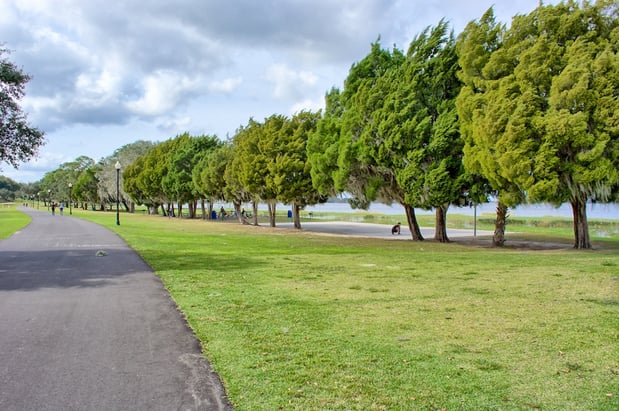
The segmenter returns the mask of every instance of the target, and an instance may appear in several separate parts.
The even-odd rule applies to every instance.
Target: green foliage
[[[46,173],[40,184],[41,194],[41,198],[52,201],[68,203],[71,194],[73,200],[82,200],[86,201],[93,197],[97,197],[96,191],[92,192],[93,178],[96,179],[95,175],[98,169],[94,160],[86,156],[81,156],[73,161],[63,163],[56,170]],[[79,187],[78,191],[69,188],[70,183],[74,188]]]
[[[155,143],[149,141],[140,140],[127,144],[114,151],[113,154],[103,159],[99,162],[95,177],[97,179],[98,195],[101,202],[112,203],[116,201],[116,163],[119,162],[121,166],[120,182],[119,187],[119,195],[123,204],[128,204],[132,204],[131,197],[125,192],[123,175],[126,168],[130,166],[140,157],[144,155],[155,146]],[[131,212],[131,205],[128,208]]]
[[[31,78],[5,57],[10,51],[0,47],[0,163],[5,162],[16,168],[18,167],[20,162],[26,162],[37,155],[39,147],[44,144],[44,133],[28,124],[27,117],[22,111],[19,102],[25,95],[25,86]]]
[[[496,25],[490,10],[479,22],[471,22],[460,37],[461,77],[465,83],[458,104],[465,144],[465,164],[471,172],[482,174],[499,193],[499,199],[512,207],[525,199],[525,192],[529,202],[544,201],[558,204],[569,201],[575,210],[575,247],[590,248],[585,210],[586,202],[592,199],[608,201],[619,185],[618,129],[619,105],[617,97],[619,93],[617,53],[618,9],[616,2],[600,1],[594,4],[569,2],[556,5],[541,5],[529,14],[515,17],[509,30]]]
[[[18,192],[21,188],[20,184],[9,178],[4,176],[0,176],[0,202],[13,201],[16,197]]]

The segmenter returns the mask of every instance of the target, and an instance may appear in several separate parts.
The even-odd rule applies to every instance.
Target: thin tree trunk
[[[500,201],[499,201],[497,205],[496,213],[495,228],[493,239],[493,245],[497,247],[503,247],[505,242],[505,232],[507,217],[507,213],[508,207]]]
[[[272,227],[276,227],[276,202],[273,200],[269,200],[268,203],[268,209],[269,213],[270,225]]]
[[[411,234],[413,241],[423,241],[424,239],[421,232],[418,222],[416,218],[414,208],[406,204],[402,204],[404,208],[406,213],[407,221]]]
[[[591,249],[592,247],[590,240],[586,210],[586,199],[580,198],[575,198],[570,201],[572,207],[574,232],[575,238],[574,248],[579,249]]]
[[[255,200],[252,203],[252,208],[254,224],[256,226],[258,226],[258,202],[259,201]]]
[[[235,215],[236,215],[239,222],[239,223],[243,224],[247,224],[247,223],[243,215],[242,216],[241,204],[240,202],[234,201],[233,202],[233,206],[235,211]]]
[[[447,235],[446,218],[448,208],[448,204],[447,206],[441,206],[436,208],[435,213],[435,234],[434,239],[442,243],[446,243],[450,241]]]
[[[202,197],[202,199],[200,199],[201,210],[202,216],[201,215],[202,220],[206,220],[206,212],[205,205],[205,201]]]
[[[209,200],[208,203],[208,213],[207,217],[209,220],[213,220],[213,216],[214,206],[213,201]]]
[[[293,224],[295,229],[301,229],[300,215],[300,211],[301,207],[295,202],[292,203]]]

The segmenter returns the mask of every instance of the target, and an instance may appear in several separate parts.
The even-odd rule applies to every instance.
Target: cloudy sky
[[[193,135],[214,134],[224,139],[252,117],[261,120],[273,114],[291,115],[303,109],[317,110],[322,107],[324,94],[332,87],[341,87],[351,65],[369,53],[370,44],[380,36],[382,46],[406,49],[412,38],[426,26],[435,25],[442,17],[449,21],[457,35],[470,20],[479,18],[492,5],[498,20],[508,24],[514,14],[527,14],[538,5],[539,0],[176,0],[0,0],[0,44],[12,51],[8,58],[32,76],[22,106],[32,124],[46,133],[46,145],[41,148],[39,158],[16,169],[1,163],[1,174],[22,182],[36,181],[60,164],[82,155],[98,160],[124,145],[139,140],[162,141],[187,131]]]

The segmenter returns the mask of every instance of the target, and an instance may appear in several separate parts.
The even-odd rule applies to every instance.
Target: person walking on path
[[[0,242],[0,367],[0,410],[162,410],[232,410],[221,382],[202,353],[199,343],[159,279],[148,265],[114,233],[100,226],[77,218],[65,220],[55,219],[48,213],[22,208],[33,219],[29,225],[9,238]]]

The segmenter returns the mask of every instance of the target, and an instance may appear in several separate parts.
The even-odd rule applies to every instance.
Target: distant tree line
[[[569,201],[573,209],[575,248],[591,248],[586,211],[587,202],[616,202],[619,196],[619,5],[613,0],[598,0],[593,3],[569,1],[553,5],[541,5],[528,14],[514,17],[509,27],[496,22],[492,8],[456,37],[444,20],[416,35],[406,51],[382,48],[378,39],[366,57],[352,65],[342,89],[334,88],[326,93],[324,110],[318,112],[302,111],[290,117],[275,114],[259,122],[252,118],[225,142],[214,136],[191,136],[186,133],[159,144],[140,142],[124,147],[98,163],[82,157],[46,175],[39,187],[60,193],[65,189],[67,176],[76,181],[75,199],[107,205],[115,199],[115,161],[123,163],[122,204],[130,211],[135,203],[147,205],[152,212],[181,216],[185,204],[190,218],[209,218],[217,201],[232,202],[241,222],[247,222],[241,215],[242,204],[253,204],[253,224],[257,224],[257,204],[268,203],[270,224],[274,226],[277,203],[291,204],[294,226],[300,228],[299,210],[346,192],[353,208],[366,208],[374,201],[403,205],[413,240],[423,240],[414,209],[436,210],[435,241],[447,242],[447,212],[450,206],[463,207],[498,199],[494,245],[503,246],[508,209],[526,203],[546,202],[558,205]]]

